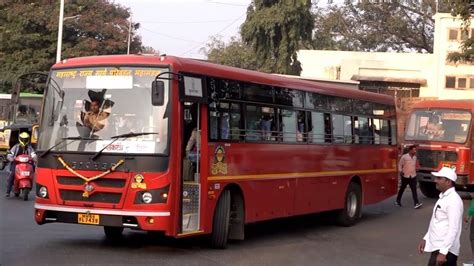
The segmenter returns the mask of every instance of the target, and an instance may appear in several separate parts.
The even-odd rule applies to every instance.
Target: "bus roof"
[[[368,92],[352,89],[343,84],[325,83],[318,83],[301,79],[297,79],[280,76],[249,70],[215,64],[204,60],[190,59],[171,56],[167,56],[129,55],[108,55],[104,56],[99,56],[83,57],[64,60],[54,65],[53,70],[68,68],[83,67],[113,66],[117,65],[128,66],[134,65],[145,66],[163,66],[171,65],[177,67],[182,71],[197,74],[208,74],[214,77],[268,85],[289,88],[296,88],[307,91],[329,95],[352,98],[391,105],[394,105],[394,98],[391,96]]]
[[[464,109],[471,110],[471,113],[474,113],[474,100],[426,100],[428,101],[423,101],[416,103],[413,105],[413,109],[422,109],[433,108],[452,109]]]

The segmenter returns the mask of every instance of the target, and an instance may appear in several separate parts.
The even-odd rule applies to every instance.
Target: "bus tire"
[[[112,240],[116,240],[121,238],[123,233],[124,229],[123,227],[116,227],[108,226],[104,226],[104,232],[107,239]]]
[[[351,226],[355,224],[361,216],[362,206],[362,194],[361,187],[358,183],[350,182],[345,196],[344,208],[338,212],[336,220],[337,224],[344,226]]]
[[[419,184],[420,189],[423,195],[427,197],[428,198],[438,198],[440,192],[436,189],[436,184],[432,182],[424,182],[420,181]]]
[[[219,199],[214,213],[213,224],[213,228],[211,238],[211,247],[218,249],[222,249],[226,248],[229,232],[229,228],[231,201],[231,194],[229,190],[225,190],[222,194]]]

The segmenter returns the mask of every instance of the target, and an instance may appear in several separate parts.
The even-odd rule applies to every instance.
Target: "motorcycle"
[[[13,188],[14,195],[17,197],[22,197],[24,201],[28,201],[29,192],[31,191],[33,182],[34,170],[33,163],[34,165],[34,160],[31,156],[22,154],[15,157],[15,162],[16,162],[14,179]]]

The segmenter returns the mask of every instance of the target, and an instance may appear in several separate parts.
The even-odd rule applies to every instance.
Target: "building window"
[[[459,77],[451,76],[446,76],[446,81],[445,88],[448,89],[459,89],[463,90],[468,89],[474,89],[474,76],[457,76]]]
[[[449,32],[449,40],[452,41],[457,41],[458,37],[458,30],[456,29],[450,29]]]
[[[451,76],[447,76],[446,79],[446,83],[445,87],[448,88],[455,88],[456,78]]]

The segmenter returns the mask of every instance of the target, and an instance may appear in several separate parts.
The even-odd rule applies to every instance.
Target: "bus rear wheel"
[[[348,187],[345,198],[344,208],[338,212],[336,220],[339,225],[344,226],[351,226],[355,224],[361,216],[362,206],[362,193],[361,188],[359,184],[354,182],[350,182]]]
[[[431,182],[421,182],[420,180],[419,184],[422,194],[428,198],[436,198],[438,197],[440,192],[436,189],[436,187],[435,183]]]
[[[229,190],[225,190],[220,197],[215,210],[213,221],[213,229],[211,239],[211,245],[213,248],[222,249],[226,248],[229,232],[230,211],[231,207],[231,194]]]

